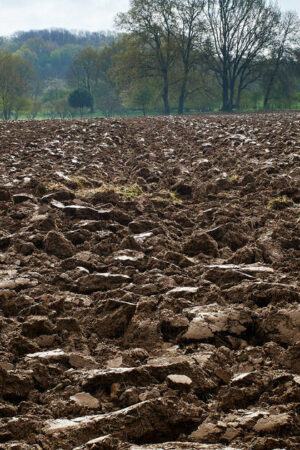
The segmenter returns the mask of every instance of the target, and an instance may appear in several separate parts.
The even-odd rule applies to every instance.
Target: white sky
[[[106,31],[114,29],[114,18],[117,12],[126,11],[129,6],[129,0],[0,0],[0,35],[8,35],[18,31],[24,31],[32,29],[57,28],[65,28],[71,30]],[[279,6],[284,10],[293,10],[297,11],[300,17],[300,0],[278,0]]]

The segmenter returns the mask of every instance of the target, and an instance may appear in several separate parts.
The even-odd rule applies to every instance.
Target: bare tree
[[[278,22],[276,33],[271,50],[270,65],[270,69],[268,75],[264,98],[264,108],[267,108],[273,87],[276,81],[281,66],[286,60],[294,58],[294,49],[299,42],[300,22],[296,13],[289,11],[289,12],[282,14],[279,23]]]
[[[199,51],[201,48],[205,30],[205,26],[203,18],[203,11],[205,0],[175,0],[174,4],[175,10],[175,18],[174,25],[172,30],[175,42],[183,64],[183,71],[180,86],[178,113],[182,114],[184,110],[184,103],[188,93],[187,88],[190,72],[199,64]]]
[[[140,38],[144,44],[149,50],[149,57],[151,58],[151,51],[154,57],[157,73],[162,82],[162,97],[164,105],[164,113],[169,115],[170,111],[169,97],[170,79],[170,72],[175,60],[176,50],[173,37],[172,28],[175,20],[173,6],[173,0],[131,0],[130,9],[127,13],[119,14],[116,21],[118,26]]]
[[[211,36],[211,52],[210,59],[213,69],[222,88],[222,109],[230,112],[235,106],[235,101],[239,105],[241,93],[257,76],[253,69],[259,57],[265,54],[273,41],[280,15],[277,9],[265,0],[207,0],[205,9],[205,13]]]
[[[83,88],[85,89],[94,97],[96,89],[97,89],[101,75],[100,64],[100,56],[96,49],[91,48],[87,48],[78,53],[73,60],[69,67],[67,76],[70,86],[78,89]],[[94,105],[92,104],[91,108],[91,112],[94,112]]]

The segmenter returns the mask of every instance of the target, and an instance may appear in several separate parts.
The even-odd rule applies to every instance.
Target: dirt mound
[[[300,248],[299,217],[300,185],[300,114],[275,114],[63,121],[1,122],[0,189],[0,448],[7,449],[247,449],[299,448],[300,345],[299,274]]]

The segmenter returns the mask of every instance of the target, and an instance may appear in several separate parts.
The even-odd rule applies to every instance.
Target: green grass
[[[109,185],[105,185],[98,187],[88,187],[78,183],[78,187],[76,190],[78,197],[84,199],[90,199],[94,195],[99,192],[103,192],[113,191],[119,194],[130,198],[137,197],[144,194],[142,187],[136,183],[135,184],[126,186]],[[73,179],[76,177],[70,177]]]
[[[280,196],[276,198],[269,201],[268,203],[268,207],[274,210],[282,210],[293,205],[293,201],[286,196],[284,195],[285,196]]]

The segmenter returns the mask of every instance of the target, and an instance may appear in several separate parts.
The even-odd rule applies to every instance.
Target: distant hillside
[[[117,34],[109,32],[70,31],[65,29],[53,29],[23,31],[17,32],[9,37],[0,37],[0,50],[18,55],[28,61],[35,69],[41,81],[52,79],[64,79],[68,68],[74,57],[83,49],[89,47],[93,47],[101,50],[111,43],[117,38]]]
[[[42,38],[45,42],[54,43],[58,45],[59,47],[68,44],[82,45],[85,46],[87,45],[97,47],[111,42],[115,39],[116,35],[114,33],[101,31],[97,32],[81,31],[70,31],[65,29],[57,28],[52,29],[34,30],[17,32],[12,35],[10,39],[13,42],[22,44],[29,39],[34,38]]]

